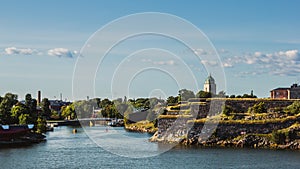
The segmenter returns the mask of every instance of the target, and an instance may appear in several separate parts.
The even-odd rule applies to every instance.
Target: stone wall
[[[185,138],[189,139],[198,140],[203,128],[204,123],[187,123],[188,120],[191,120],[191,118],[184,118],[180,119],[172,118],[162,118],[158,120],[158,132],[157,139],[158,141],[175,142],[181,142],[181,140]],[[235,138],[239,135],[244,134],[248,134],[252,133],[259,134],[266,134],[270,133],[275,130],[286,128],[290,126],[295,123],[300,121],[300,117],[296,118],[287,120],[282,123],[274,123],[270,122],[263,124],[252,124],[230,123],[231,124],[226,123],[222,123],[218,124],[216,128],[212,127],[211,129],[216,129],[213,131],[215,136],[221,139]],[[209,130],[210,124],[206,124],[206,129],[204,130]],[[211,125],[214,126],[214,124]]]
[[[240,113],[247,112],[248,108],[259,102],[264,102],[266,107],[268,110],[280,107],[283,108],[288,106],[292,104],[295,100],[280,100],[258,99],[208,99],[205,103],[197,104],[191,102],[191,114],[196,115],[197,119],[207,117],[208,114],[212,114],[216,113],[221,112],[221,108],[223,104],[231,106],[235,111]],[[192,118],[184,118],[180,119],[172,118],[159,118],[158,121],[158,133],[157,137],[159,141],[160,140],[170,142],[178,142],[185,137],[190,138],[192,137],[196,139],[200,135],[203,125],[204,124],[198,123],[194,124],[186,122]],[[229,137],[235,137],[243,133],[261,133],[263,134],[270,133],[274,130],[285,128],[289,126],[297,121],[300,121],[299,117],[298,119],[293,119],[286,121],[283,123],[276,123],[254,124],[246,124],[234,123],[230,124],[222,123],[218,124],[215,133],[217,136],[222,138]]]
[[[213,115],[221,112],[222,110],[222,105],[227,105],[231,107],[232,107],[233,111],[237,113],[245,113],[247,112],[249,107],[251,107],[260,102],[264,102],[266,107],[269,113],[270,112],[276,108],[284,108],[292,104],[295,100],[290,100],[260,99],[207,99],[206,102],[201,102],[201,104],[193,103],[190,104],[191,112],[194,115],[198,114],[196,118],[203,118],[207,117],[208,114]],[[177,113],[171,112],[175,115]]]
[[[292,104],[295,100],[281,100],[263,99],[251,99],[247,100],[239,99],[229,99],[231,100],[226,100],[226,105],[230,106],[233,108],[234,112],[242,113],[247,112],[249,107],[251,107],[256,104],[260,102],[264,102],[266,107],[268,110],[280,107],[281,108],[287,107],[288,106]]]

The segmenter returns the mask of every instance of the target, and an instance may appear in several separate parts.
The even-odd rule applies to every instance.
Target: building
[[[210,75],[209,75],[205,81],[204,86],[204,90],[205,92],[209,92],[213,94],[214,96],[216,93],[216,86],[214,78]]]
[[[270,91],[270,97],[273,99],[300,99],[300,86],[297,85],[299,84],[294,84],[289,88],[277,88]]]

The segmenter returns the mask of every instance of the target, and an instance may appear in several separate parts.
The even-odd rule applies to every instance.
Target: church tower
[[[205,81],[204,86],[204,90],[205,92],[209,92],[213,94],[214,96],[216,93],[216,86],[214,78],[210,75],[209,75]]]

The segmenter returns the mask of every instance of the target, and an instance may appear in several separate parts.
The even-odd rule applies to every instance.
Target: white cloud
[[[193,52],[197,55],[206,55],[209,53],[203,49],[199,48],[200,49],[193,49]]]
[[[205,60],[201,60],[201,63],[207,66],[216,66],[219,64],[215,61]]]
[[[175,65],[175,61],[173,60],[168,60],[166,61],[154,61],[153,64],[158,65]]]
[[[56,48],[48,50],[47,54],[51,56],[64,57],[73,58],[76,53],[77,55],[77,51],[70,51],[69,49],[63,48]]]
[[[23,55],[31,55],[37,52],[36,50],[28,48],[19,48],[13,47],[9,47],[4,49],[5,50],[5,54],[10,55],[22,54]]]
[[[230,63],[223,63],[223,66],[227,68],[233,67],[234,66]]]
[[[222,54],[225,54],[230,53],[228,50],[224,49],[219,49],[218,52]]]
[[[154,61],[150,59],[145,59],[145,58],[140,61],[145,62],[146,62],[156,65],[170,65],[171,66],[176,64],[174,60],[170,60],[160,61]]]
[[[294,76],[300,73],[300,54],[298,50],[288,50],[284,51],[280,51],[271,53],[267,53],[259,52],[259,51],[242,56],[237,56],[225,59],[223,62],[224,67],[233,67],[238,64],[242,64],[253,65],[253,71],[250,73],[253,75],[259,74],[266,73],[274,75],[289,76]],[[261,70],[259,69],[263,69],[263,71]]]

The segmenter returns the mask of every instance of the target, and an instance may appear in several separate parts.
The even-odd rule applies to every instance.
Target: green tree
[[[230,95],[229,99],[230,98],[235,98],[237,96],[233,95]]]
[[[50,103],[48,99],[46,98],[44,98],[41,103],[42,115],[42,117],[46,119],[50,119],[51,113],[50,107]]]
[[[25,97],[25,105],[29,110],[28,115],[29,113],[30,120],[31,118],[32,123],[36,124],[37,116],[38,116],[36,106],[37,108],[37,103],[36,99],[32,99],[31,94],[26,94]]]
[[[285,144],[286,136],[285,132],[284,132],[280,130],[274,130],[272,133],[272,138],[271,138],[275,143],[280,144]]]
[[[14,105],[18,102],[17,99],[17,95],[11,93],[7,93],[2,100],[0,104],[0,123],[3,124],[9,124],[13,123],[11,115],[11,110],[13,106]]]
[[[267,108],[265,107],[265,103],[264,102],[260,102],[258,103],[257,103],[251,107],[248,108],[248,113],[266,113],[267,112]]]
[[[34,123],[34,120],[30,117],[29,112],[29,108],[25,105],[19,102],[13,106],[11,110],[11,123],[16,124],[25,124]]]
[[[42,118],[39,117],[37,120],[37,133],[45,133],[46,131],[46,120]]]
[[[205,92],[207,91],[200,90],[196,95],[197,98],[211,98],[212,96],[213,95],[209,92]]]
[[[30,124],[32,122],[30,118],[29,114],[22,114],[18,117],[19,121],[19,124]]]
[[[167,104],[169,105],[170,104],[174,104],[178,103],[179,96],[178,98],[178,96],[174,97],[175,96],[169,96],[167,99]]]
[[[71,104],[67,106],[63,106],[61,109],[61,116],[65,119],[69,119],[73,120],[71,119],[76,119],[76,117],[77,119],[75,110],[74,105],[74,103]]]
[[[227,115],[225,116],[229,116],[233,111],[232,107],[227,105],[223,105],[222,108],[222,114]]]
[[[300,113],[300,102],[298,101],[294,101],[293,103],[285,108],[285,112],[289,113],[293,115]]]
[[[188,101],[188,99],[193,98],[195,98],[195,96],[194,92],[186,89],[183,89],[179,90],[179,101]]]

